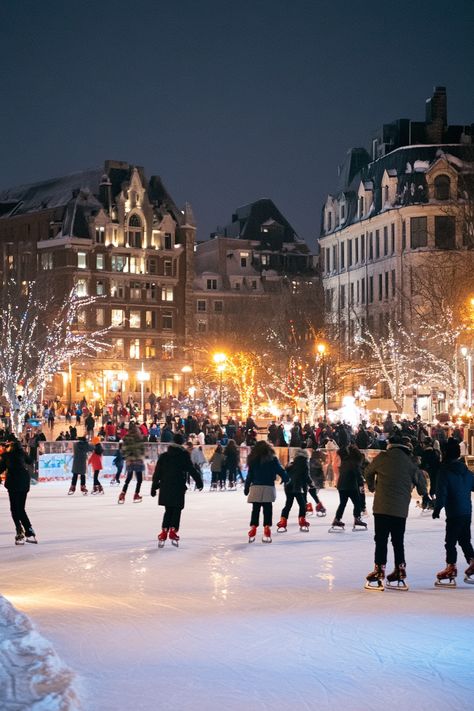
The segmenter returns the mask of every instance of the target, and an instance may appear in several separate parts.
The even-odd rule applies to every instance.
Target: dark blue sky
[[[35,181],[101,165],[107,157],[145,166],[147,175],[160,174],[178,205],[191,201],[198,223],[198,238],[204,239],[216,225],[226,223],[235,207],[262,197],[271,197],[300,235],[313,246],[319,227],[321,202],[335,184],[337,167],[349,146],[366,145],[373,130],[383,123],[402,116],[424,120],[424,103],[435,84],[448,87],[448,117],[451,124],[474,122],[474,1],[414,0],[357,3],[310,0],[136,0],[132,2],[120,0],[9,0],[0,7],[1,103],[0,116],[1,154],[0,187]]]

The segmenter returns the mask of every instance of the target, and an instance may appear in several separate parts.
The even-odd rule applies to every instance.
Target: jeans
[[[137,495],[140,491],[143,478],[143,472],[141,471],[127,470],[126,479],[122,491],[126,493],[129,485],[133,477],[134,472],[136,477],[136,485],[135,492]]]
[[[335,515],[336,520],[341,520],[347,503],[348,499],[351,499],[353,506],[353,514],[355,518],[359,518],[361,513],[361,508],[359,492],[356,490],[339,490],[340,503]]]
[[[306,509],[306,495],[303,493],[292,493],[288,492],[286,495],[286,502],[284,507],[281,513],[281,517],[287,519],[295,499],[299,506],[299,510],[298,517],[305,517]]]
[[[20,492],[8,491],[9,495],[11,515],[17,531],[18,531],[23,527],[26,533],[32,532],[31,524],[25,510],[27,492]]]
[[[468,563],[474,556],[474,550],[471,541],[471,515],[459,516],[447,518],[446,523],[446,533],[445,538],[446,560],[447,564],[455,564],[457,560],[457,555],[456,544],[459,544],[463,552]]]
[[[272,526],[272,520],[273,506],[272,502],[267,502],[265,503],[252,503],[252,510],[250,522],[251,526],[259,526],[259,521],[260,509],[263,509],[263,526]]]
[[[387,554],[388,538],[390,534],[394,551],[395,565],[405,564],[404,541],[404,536],[406,524],[406,519],[404,518],[381,514],[374,514],[374,522],[375,534],[374,538],[375,544],[375,563],[379,565],[385,565],[387,561]]]
[[[163,516],[162,527],[166,529],[173,528],[176,530],[179,530],[180,520],[182,510],[179,508],[166,506],[165,511]]]

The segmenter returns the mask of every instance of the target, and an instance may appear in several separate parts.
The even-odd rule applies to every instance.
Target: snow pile
[[[0,596],[0,707],[12,711],[21,711],[25,709],[32,711],[70,711],[80,708],[72,683],[73,674],[60,660],[50,645],[34,628],[28,617],[18,611],[4,598]]]

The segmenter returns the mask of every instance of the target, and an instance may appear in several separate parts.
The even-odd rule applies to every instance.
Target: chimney
[[[433,143],[442,143],[445,129],[447,126],[447,98],[446,87],[440,86],[435,86],[432,97],[426,100],[426,129],[428,142]]]

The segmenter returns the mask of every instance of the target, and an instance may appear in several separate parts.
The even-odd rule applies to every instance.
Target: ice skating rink
[[[145,483],[143,503],[133,504],[130,490],[125,506],[117,506],[118,490],[106,483],[104,497],[66,496],[68,483],[41,484],[31,489],[28,510],[40,544],[15,547],[6,491],[0,489],[0,547],[1,565],[0,594],[32,619],[40,633],[50,641],[62,662],[75,672],[77,691],[84,711],[272,711],[276,709],[368,711],[384,708],[458,711],[472,708],[474,681],[474,586],[466,585],[459,574],[457,590],[433,588],[435,573],[444,566],[444,523],[421,515],[413,502],[407,526],[406,546],[409,592],[366,592],[362,584],[373,563],[373,524],[369,515],[369,532],[351,532],[351,508],[345,510],[346,533],[327,533],[338,500],[335,490],[322,490],[321,498],[329,510],[327,518],[310,517],[310,533],[299,533],[296,508],[292,512],[287,533],[277,534],[273,527],[273,544],[262,544],[260,527],[255,544],[246,542],[250,510],[242,491],[188,493],[182,522],[180,547],[156,548],[162,513]],[[274,523],[284,502],[283,490],[279,486]],[[460,555],[460,571],[466,567]]]

